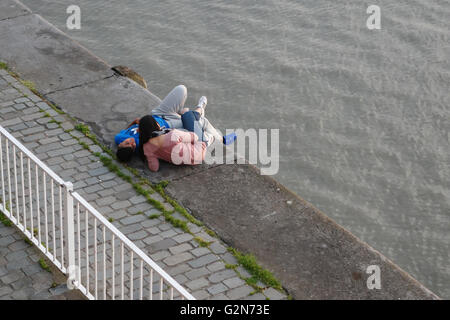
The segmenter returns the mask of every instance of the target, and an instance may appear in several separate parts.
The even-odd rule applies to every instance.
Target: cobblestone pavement
[[[0,300],[15,299],[13,300],[55,299],[59,300],[74,299],[85,299],[78,291],[70,291],[67,289],[65,276],[54,267],[51,266],[48,260],[44,260],[46,265],[50,267],[48,271],[42,268],[39,262],[40,259],[45,259],[38,249],[24,241],[24,237],[21,232],[14,226],[6,226],[0,223]]]
[[[57,112],[4,70],[0,70],[0,124],[64,180],[73,182],[75,191],[81,195],[161,267],[198,299],[287,299],[286,294],[258,282],[262,290],[257,291],[243,280],[251,276],[228,250],[226,245],[218,239],[209,235],[203,228],[188,222],[188,226],[192,234],[187,233],[167,222],[162,215],[156,218],[148,218],[162,213],[150,204],[145,197],[137,193],[131,184],[108,170],[93,152],[103,151],[78,130],[66,131],[74,128],[74,124],[68,117]],[[16,289],[9,284],[19,271],[1,267],[10,261],[3,251],[0,260],[0,297],[14,293]],[[18,230],[4,237],[4,227],[0,232],[0,249],[22,253],[23,257],[34,249],[12,244],[7,242],[20,237]],[[152,193],[151,197],[163,204],[167,211],[174,209],[159,193]],[[201,247],[194,237],[199,237],[211,243],[208,247]],[[87,151],[74,137],[78,138],[91,147]],[[180,214],[174,211],[173,216],[178,219],[187,220]],[[32,275],[19,280],[23,282],[33,281]],[[235,269],[227,268],[227,265],[238,265]]]

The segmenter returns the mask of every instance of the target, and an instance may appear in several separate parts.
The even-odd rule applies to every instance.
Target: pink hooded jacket
[[[149,169],[155,172],[159,170],[159,159],[161,159],[176,165],[184,164],[189,165],[201,164],[205,157],[206,151],[206,144],[203,142],[199,142],[196,134],[192,132],[188,132],[175,129],[163,135],[163,142],[161,148],[147,141],[143,146],[144,153],[146,157]]]

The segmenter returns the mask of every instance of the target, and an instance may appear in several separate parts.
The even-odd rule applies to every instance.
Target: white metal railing
[[[2,127],[0,125],[0,164],[1,192],[0,210],[64,273],[69,277],[68,286],[79,289],[88,299],[196,299],[180,285],[76,192],[73,191],[72,183],[64,181]]]

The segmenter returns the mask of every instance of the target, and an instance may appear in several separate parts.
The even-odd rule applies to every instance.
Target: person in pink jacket
[[[154,172],[159,171],[159,159],[178,165],[182,164],[189,165],[201,164],[205,157],[207,144],[198,140],[198,136],[193,132],[182,131],[177,129],[172,129],[167,132],[148,140],[148,142],[143,144],[143,150],[149,169]]]
[[[236,141],[236,134],[233,133],[225,136],[220,135],[204,116],[207,99],[205,96],[201,97],[197,106],[194,110],[190,110],[184,107],[187,93],[185,86],[179,85],[173,89],[157,108],[152,111],[152,115],[146,115],[139,120],[139,142],[138,153],[141,157],[143,161],[147,163],[150,170],[156,172],[159,168],[159,159],[163,160],[176,165],[193,165],[200,164],[204,161],[206,153],[206,148],[216,141],[220,141],[227,145]],[[154,116],[160,116],[171,124],[163,126]]]

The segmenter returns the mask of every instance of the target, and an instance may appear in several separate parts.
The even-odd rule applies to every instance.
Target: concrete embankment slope
[[[269,177],[260,175],[258,169],[250,165],[204,165],[193,167],[176,167],[166,163],[157,174],[152,174],[137,160],[132,164],[152,181],[169,180],[168,192],[229,244],[242,251],[254,254],[262,265],[272,271],[294,299],[438,299],[435,295],[386,258],[342,228],[315,208]],[[14,0],[1,0],[0,5],[0,60],[4,61],[23,78],[34,82],[37,89],[50,101],[69,114],[90,125],[98,137],[107,145],[113,148],[113,136],[133,119],[146,114],[159,103],[160,99],[130,80],[116,75],[108,64],[95,56],[39,16],[33,13]],[[369,276],[366,272],[369,265],[378,265],[381,270],[381,289],[368,289],[366,281]]]

